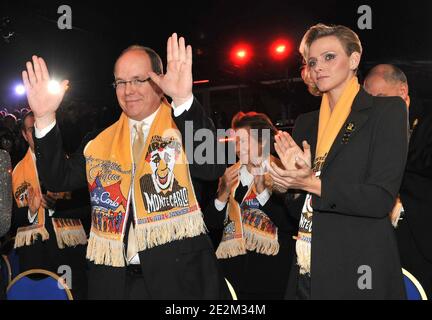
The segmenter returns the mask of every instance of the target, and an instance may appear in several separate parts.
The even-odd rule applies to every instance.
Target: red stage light
[[[252,53],[252,49],[250,45],[248,44],[242,43],[233,47],[231,51],[230,56],[232,63],[236,66],[241,66],[247,64],[250,60],[253,54]]]
[[[292,51],[292,47],[291,43],[287,40],[283,39],[279,39],[275,41],[271,44],[270,50],[270,54],[273,59],[278,60],[283,60],[289,56]]]
[[[247,53],[245,50],[241,50],[237,52],[237,57],[241,59],[246,57]]]

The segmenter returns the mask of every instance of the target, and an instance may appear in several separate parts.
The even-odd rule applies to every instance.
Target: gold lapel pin
[[[353,132],[355,130],[355,126],[353,122],[351,122],[346,126],[346,130],[349,132]]]

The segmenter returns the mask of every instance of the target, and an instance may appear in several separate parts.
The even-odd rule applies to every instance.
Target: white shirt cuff
[[[129,262],[129,265],[139,265],[140,263],[139,253],[138,255],[137,253],[134,257],[133,256]]]
[[[224,210],[226,206],[226,202],[223,202],[219,200],[216,197],[214,204],[216,209],[220,212]]]
[[[263,206],[267,203],[271,195],[267,188],[263,191],[263,192],[256,196],[256,198],[262,207]]]
[[[28,219],[30,224],[33,224],[37,216],[37,213],[32,217],[30,209],[28,209]]]
[[[35,219],[36,219],[37,215],[37,212],[32,218],[30,209],[28,209],[28,219],[31,224],[33,224]],[[51,218],[54,215],[55,211],[56,210],[48,209],[49,215]]]
[[[44,137],[55,127],[56,123],[56,121],[55,121],[48,126],[43,129],[38,129],[35,125],[35,137],[39,139],[43,138]]]
[[[194,96],[192,95],[190,99],[189,99],[184,103],[178,106],[175,106],[174,102],[171,103],[172,108],[173,106],[174,112],[174,116],[177,117],[184,113],[185,111],[189,111],[192,105],[194,100]]]

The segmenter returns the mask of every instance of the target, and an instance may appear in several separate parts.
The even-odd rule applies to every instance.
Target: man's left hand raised
[[[175,106],[181,105],[192,97],[192,87],[193,83],[192,70],[192,47],[189,45],[185,47],[185,40],[182,36],[178,39],[176,32],[168,39],[167,46],[167,70],[165,75],[158,75],[151,71],[149,75],[154,82],[159,86],[164,93],[172,98]]]

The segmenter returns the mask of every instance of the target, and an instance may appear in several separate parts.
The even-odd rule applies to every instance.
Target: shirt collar
[[[242,165],[240,169],[240,181],[243,187],[245,186],[249,186],[253,181],[253,176],[247,169],[247,165]]]
[[[249,186],[253,183],[254,179],[254,176],[248,171],[247,166],[248,165],[242,165],[239,172],[240,176],[240,181],[243,187],[248,186]],[[266,160],[264,160],[261,166],[263,168],[264,172],[268,172],[269,163],[267,158]]]
[[[130,130],[132,130],[135,124],[139,123],[141,124],[145,124],[150,127],[154,120],[158,111],[159,111],[160,107],[157,110],[147,117],[140,121],[134,120],[130,118],[128,118],[129,120],[129,126]]]

